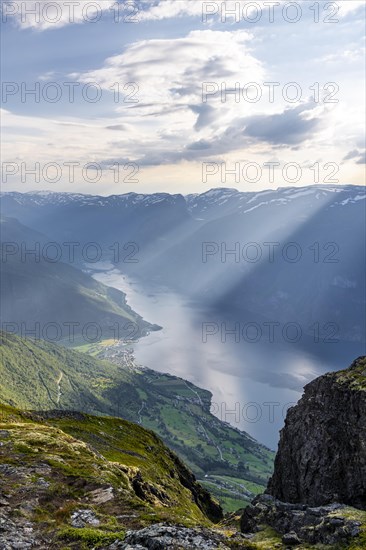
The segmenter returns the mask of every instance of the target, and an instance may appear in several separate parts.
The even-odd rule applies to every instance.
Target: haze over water
[[[100,264],[93,278],[126,293],[128,304],[146,320],[164,327],[161,331],[154,332],[134,344],[134,352],[137,363],[157,371],[181,377],[212,392],[212,411],[217,417],[246,432],[262,443],[275,450],[278,444],[279,432],[283,425],[287,409],[298,401],[301,396],[303,386],[316,377],[328,371],[347,367],[357,356],[363,353],[362,344],[341,342],[334,344],[315,344],[309,341],[303,342],[301,346],[278,339],[273,344],[263,339],[254,343],[242,340],[238,344],[233,336],[228,335],[222,342],[220,333],[203,338],[203,323],[212,323],[220,327],[223,320],[229,327],[234,325],[201,305],[191,303],[181,296],[165,288],[153,286],[148,288],[140,282],[122,274],[110,264]]]

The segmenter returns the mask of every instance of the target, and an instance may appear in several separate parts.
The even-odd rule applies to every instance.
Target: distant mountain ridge
[[[179,193],[171,194],[166,192],[144,193],[131,192],[106,196],[67,192],[59,192],[50,190],[22,192],[8,191],[0,193],[1,198],[11,198],[20,204],[34,203],[38,205],[55,204],[79,203],[85,206],[97,203],[101,206],[107,206],[117,202],[121,204],[152,204],[162,201],[169,201],[173,204],[174,202],[184,200],[191,212],[200,203],[213,204],[227,202],[233,199],[258,204],[264,201],[275,200],[289,200],[305,196],[312,196],[319,200],[332,194],[348,193],[354,201],[362,198],[355,199],[360,195],[365,199],[365,186],[351,185],[337,185],[315,184],[310,186],[298,187],[279,187],[275,189],[268,189],[261,191],[240,191],[235,188],[216,187],[201,193],[185,194]]]
[[[47,225],[48,217],[44,209],[50,208],[52,212],[62,211],[64,213],[71,207],[70,213],[75,212],[74,208],[81,208],[83,215],[89,217],[98,210],[109,209],[114,213],[120,209],[119,213],[128,219],[129,209],[138,212],[143,208],[147,212],[151,209],[158,209],[164,206],[175,210],[175,215],[179,211],[182,215],[174,220],[176,226],[184,219],[190,218],[199,222],[208,221],[234,213],[246,214],[269,205],[281,207],[297,203],[311,207],[328,206],[332,208],[338,206],[347,206],[366,199],[365,187],[352,185],[313,185],[305,187],[281,187],[275,190],[253,191],[239,191],[234,188],[213,188],[203,193],[186,195],[180,194],[158,193],[146,194],[133,192],[108,196],[92,195],[68,192],[38,191],[24,193],[16,192],[1,192],[3,215],[17,218],[23,223],[49,235],[52,228]],[[66,231],[65,227],[60,227],[63,237]],[[112,216],[111,224],[118,220]],[[71,226],[76,221],[69,219]],[[106,228],[100,238],[103,240]],[[124,221],[119,217],[119,223]]]

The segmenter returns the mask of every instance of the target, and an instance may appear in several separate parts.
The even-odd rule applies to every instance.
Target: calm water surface
[[[235,336],[229,334],[222,340],[221,322],[228,328],[234,327],[235,323],[221,318],[217,314],[191,302],[169,290],[155,287],[147,288],[137,281],[123,275],[111,265],[104,264],[97,267],[102,271],[94,272],[94,278],[103,283],[126,292],[128,304],[146,320],[164,327],[161,331],[151,333],[133,346],[137,363],[161,372],[166,372],[186,379],[212,392],[212,412],[222,420],[248,432],[252,436],[272,449],[276,449],[286,410],[301,397],[302,389],[305,384],[324,372],[345,367],[355,358],[365,352],[362,345],[338,343],[325,345],[302,341],[296,345],[277,338],[275,343],[271,343],[264,337],[253,343],[240,339],[239,343],[235,342]],[[206,331],[218,333],[206,336]]]

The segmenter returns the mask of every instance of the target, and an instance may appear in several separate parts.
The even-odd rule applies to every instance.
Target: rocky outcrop
[[[212,497],[208,490],[201,485],[196,479],[194,475],[174,453],[169,452],[171,458],[174,463],[181,485],[190,491],[194,501],[203,513],[212,521],[216,523],[223,519],[223,511],[220,504]]]
[[[125,541],[110,547],[110,550],[118,549],[125,550],[135,549],[144,550],[164,550],[169,549],[173,550],[177,549],[181,550],[185,549],[190,550],[212,550],[216,549],[229,550],[229,547],[223,541],[226,539],[221,535],[217,534],[208,529],[192,529],[179,526],[175,526],[163,524],[157,524],[141,530],[127,533]]]
[[[241,531],[246,534],[263,530],[267,526],[275,530],[282,538],[282,544],[286,547],[303,548],[303,544],[318,545],[329,545],[333,548],[347,547],[350,540],[355,538],[355,548],[365,548],[366,541],[366,357],[360,357],[346,370],[324,375],[307,385],[302,399],[288,412],[284,428],[281,433],[278,453],[275,460],[275,469],[265,494],[255,498],[242,514],[240,522]]]
[[[268,525],[282,535],[282,541],[285,546],[298,546],[303,543],[332,545],[346,544],[351,538],[360,536],[362,522],[348,517],[353,514],[350,509],[343,505],[333,504],[322,507],[312,507],[302,504],[291,504],[282,502],[269,495],[260,495],[245,509],[241,519],[241,529],[243,533],[254,533],[259,530],[261,525]]]
[[[207,528],[188,528],[181,525],[173,525],[165,523],[159,523],[140,530],[127,532],[124,541],[118,541],[100,550],[230,550],[234,548],[238,550],[257,550],[258,547],[250,542],[244,534],[236,533],[230,535]]]
[[[281,433],[279,447],[275,462],[274,474],[270,481],[266,492],[281,501],[291,503],[302,503],[311,506],[321,506],[333,503],[342,503],[366,510],[366,357],[360,357],[346,370],[321,376],[306,386],[304,395],[297,405],[288,411],[285,426]]]

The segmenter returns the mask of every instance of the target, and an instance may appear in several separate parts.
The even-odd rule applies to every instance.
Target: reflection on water
[[[270,343],[263,337],[250,344],[249,339],[256,339],[248,332],[249,338],[235,342],[236,335],[228,332],[235,327],[235,322],[219,318],[217,313],[191,303],[169,290],[160,288],[149,288],[123,275],[111,266],[105,264],[97,267],[102,270],[93,274],[96,280],[125,292],[130,306],[148,321],[162,326],[163,330],[152,333],[134,345],[135,356],[138,363],[161,372],[166,372],[186,379],[213,392],[212,412],[221,419],[245,431],[258,440],[273,449],[277,447],[279,431],[282,427],[286,410],[300,398],[303,386],[317,376],[327,371],[345,367],[356,357],[364,352],[358,344],[346,345],[341,343],[324,345],[301,341],[301,345],[277,339],[275,343]]]

